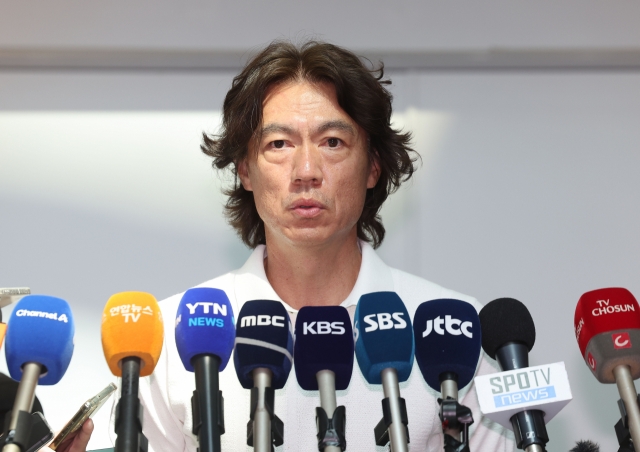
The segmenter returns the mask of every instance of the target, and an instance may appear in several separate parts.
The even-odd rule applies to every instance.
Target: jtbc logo
[[[320,335],[327,334],[340,335],[345,334],[344,322],[313,321],[315,322],[303,322],[303,335],[312,334],[316,334]]]
[[[444,320],[439,316],[432,320],[428,320],[426,323],[426,329],[422,335],[423,338],[428,336],[433,331],[437,334],[444,335],[445,331],[451,335],[458,336],[462,334],[468,338],[472,338],[473,334],[471,330],[473,322],[469,321],[462,322],[461,320],[455,319],[450,315],[446,315]]]
[[[246,316],[242,317],[240,327],[259,326],[269,326],[284,327],[285,316],[256,315],[258,316]]]
[[[376,329],[385,330],[394,328],[397,329],[403,329],[407,327],[407,323],[402,317],[404,313],[402,312],[396,312],[394,313],[385,313],[371,314],[364,317],[363,321],[369,325],[369,326],[365,328],[365,332],[370,332],[378,330]]]

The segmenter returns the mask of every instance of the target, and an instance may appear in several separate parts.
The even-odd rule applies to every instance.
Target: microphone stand
[[[317,437],[318,439],[318,448],[320,452],[343,452],[346,448],[346,408],[343,406],[336,407],[337,403],[335,391],[335,372],[328,370],[322,370],[316,374],[320,396],[321,406],[316,408],[316,421],[318,429]]]
[[[140,358],[136,357],[128,357],[121,360],[122,375],[121,396],[116,408],[115,425],[115,432],[117,436],[115,447],[115,452],[146,452],[148,448],[148,443],[147,439],[142,432],[142,407],[138,398],[139,390],[139,381],[141,362]]]
[[[377,446],[384,446],[389,442],[391,452],[408,452],[409,435],[408,430],[408,419],[405,400],[400,397],[400,392],[396,368],[388,368],[381,371],[381,375],[384,395],[386,397],[382,400],[383,412],[383,418],[374,429],[374,433]]]
[[[439,377],[441,385],[441,390],[442,398],[438,398],[438,402],[440,406],[439,417],[442,423],[444,438],[444,452],[470,452],[469,445],[469,426],[474,423],[471,409],[458,403],[458,378],[456,374],[452,372],[444,372]]]
[[[6,441],[2,452],[21,452],[27,449],[29,439],[31,434],[32,420],[30,413],[32,408],[35,396],[35,391],[42,368],[40,364],[33,362],[28,362],[23,367],[23,373],[18,388],[8,427],[6,436]]]
[[[192,361],[194,366],[196,383],[196,387],[191,400],[192,404],[193,422],[192,433],[198,436],[199,452],[221,452],[221,442],[220,435],[225,433],[224,422],[224,400],[219,389],[219,375],[220,357],[210,354],[204,354],[195,356]]]
[[[254,387],[251,391],[251,397],[250,420],[247,426],[247,445],[254,447],[254,452],[274,452],[274,446],[279,446],[283,444],[283,422],[274,414],[275,390],[271,387],[272,379],[272,371],[266,368],[255,368],[252,373],[254,383]]]

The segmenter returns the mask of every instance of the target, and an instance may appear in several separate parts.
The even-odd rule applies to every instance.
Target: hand
[[[48,447],[44,447],[39,451],[52,452],[85,452],[92,433],[94,428],[93,420],[87,419],[75,435],[67,439],[54,451]]]

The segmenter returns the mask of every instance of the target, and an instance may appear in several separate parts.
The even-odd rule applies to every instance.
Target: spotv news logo
[[[472,321],[462,321],[454,318],[450,315],[446,315],[444,319],[439,316],[432,320],[427,320],[426,324],[426,328],[422,335],[423,338],[427,337],[433,332],[439,335],[445,335],[445,332],[454,336],[464,335],[469,338],[473,338],[472,325]]]

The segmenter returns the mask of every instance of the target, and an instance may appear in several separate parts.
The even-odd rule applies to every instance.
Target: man
[[[353,316],[358,299],[363,294],[378,291],[396,291],[404,301],[412,318],[419,303],[435,298],[460,298],[481,307],[475,300],[386,266],[373,251],[384,239],[384,228],[377,213],[387,196],[412,176],[416,155],[409,146],[410,136],[391,129],[391,94],[384,88],[383,71],[369,71],[355,54],[327,43],[309,42],[299,47],[286,42],[273,42],[250,62],[234,80],[224,102],[221,134],[204,138],[203,151],[212,157],[215,168],[232,170],[237,182],[227,192],[226,215],[242,239],[254,252],[242,268],[200,285],[225,290],[237,315],[243,303],[255,299],[271,299],[281,301],[295,322],[296,311],[303,306],[343,305]],[[194,385],[193,373],[185,372],[176,349],[173,328],[181,293],[161,302],[165,324],[165,347],[153,375],[140,381],[140,393],[144,406],[144,431],[152,451],[195,451],[190,401]],[[382,387],[368,385],[356,365],[349,389],[338,392],[338,402],[347,407],[347,439],[349,452],[376,450],[373,429],[381,416]],[[284,445],[279,451],[317,451],[315,418],[316,394],[300,389],[291,375],[284,389],[276,392],[275,412],[284,421]],[[439,451],[444,446],[435,394],[425,383],[416,369],[401,389],[407,404],[412,451]],[[249,419],[250,392],[241,387],[232,369],[227,368],[219,377],[225,400],[225,433],[222,437],[222,449],[228,452],[251,450],[246,445],[246,424]],[[476,422],[472,428],[471,449],[475,451],[513,451],[512,436],[501,427],[481,417],[474,390],[462,391],[462,403],[472,408]],[[483,359],[479,367],[480,374],[499,370]]]

